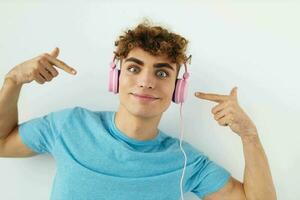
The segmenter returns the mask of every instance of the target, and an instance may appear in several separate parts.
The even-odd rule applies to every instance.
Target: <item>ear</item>
[[[120,67],[122,67],[122,63],[123,59],[120,59]]]
[[[176,64],[176,71],[177,69],[176,76],[176,80],[178,77],[180,69],[180,65],[178,64]]]

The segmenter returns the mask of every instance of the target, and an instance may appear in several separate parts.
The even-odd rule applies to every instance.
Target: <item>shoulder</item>
[[[50,114],[56,117],[67,118],[75,117],[75,118],[81,115],[85,115],[102,114],[106,112],[107,111],[95,111],[88,108],[87,108],[80,106],[72,106],[74,107],[69,107],[62,109],[51,112]]]
[[[55,121],[64,125],[77,126],[81,126],[85,124],[91,124],[95,123],[98,124],[103,122],[104,121],[109,121],[113,114],[113,111],[111,111],[101,110],[101,111],[83,107],[81,106],[73,106],[56,111],[51,114],[53,118]]]
[[[80,118],[85,109],[85,108],[78,106],[72,106],[74,107],[69,107],[53,111],[43,117],[43,118],[48,119],[51,124],[57,126],[57,127],[61,127],[67,123],[74,121],[74,122]]]
[[[204,200],[212,200],[229,199],[237,199],[246,200],[246,197],[243,185],[243,183],[231,176],[230,177],[228,181],[222,188],[217,191],[206,196],[205,196]]]

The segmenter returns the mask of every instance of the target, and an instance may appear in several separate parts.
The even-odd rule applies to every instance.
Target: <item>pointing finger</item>
[[[76,70],[69,66],[67,64],[60,60],[51,56],[48,54],[44,54],[44,55],[50,63],[67,72],[74,75],[75,73],[76,75]]]
[[[198,98],[207,100],[217,102],[219,103],[224,101],[228,100],[229,96],[227,95],[221,95],[217,94],[209,93],[196,92],[195,94]]]

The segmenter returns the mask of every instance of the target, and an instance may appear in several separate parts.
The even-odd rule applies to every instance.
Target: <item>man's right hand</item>
[[[57,57],[59,53],[59,48],[55,48],[50,54],[46,53],[43,54],[31,59],[19,64],[9,71],[5,78],[11,78],[16,84],[21,85],[23,84],[32,82],[34,80],[40,84],[44,84],[46,81],[49,82],[55,77],[59,74],[56,68],[54,67],[57,67],[73,75],[77,74],[76,70],[69,66],[65,63],[57,58]],[[75,73],[71,73],[74,69]]]

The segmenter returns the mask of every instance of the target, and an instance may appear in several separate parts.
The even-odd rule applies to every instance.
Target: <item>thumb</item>
[[[230,95],[236,99],[237,99],[237,87],[236,86],[231,90]]]
[[[58,56],[59,52],[59,48],[58,47],[54,47],[56,48],[50,53],[51,56],[56,58]]]

